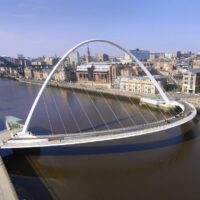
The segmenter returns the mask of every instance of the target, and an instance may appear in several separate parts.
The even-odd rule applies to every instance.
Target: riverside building
[[[200,68],[188,68],[183,75],[182,88],[182,92],[185,93],[190,93],[194,94],[196,93],[200,93]]]
[[[76,73],[77,81],[80,82],[90,82],[111,84],[112,82],[116,77],[116,69],[115,65],[103,63],[99,63],[95,64],[89,63],[91,64],[86,64],[77,66]]]
[[[158,92],[155,86],[150,79],[146,76],[128,76],[130,77],[121,76],[119,81],[120,87],[121,90],[132,91],[135,93],[151,94],[156,95],[154,94],[158,94]],[[164,87],[166,86],[167,81],[165,77],[158,75],[154,75],[155,79]]]

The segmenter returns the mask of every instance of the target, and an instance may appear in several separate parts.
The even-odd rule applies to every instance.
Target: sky
[[[82,41],[93,38],[107,39],[117,43],[127,49],[134,49],[138,48],[148,50],[152,52],[176,52],[177,50],[199,52],[200,50],[200,0],[0,0],[0,55],[15,56],[22,54],[27,57],[47,56],[51,56],[55,54],[62,56],[70,48]]]

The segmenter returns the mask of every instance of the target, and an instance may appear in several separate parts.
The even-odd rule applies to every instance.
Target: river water
[[[124,142],[108,143],[105,146],[92,144],[87,146],[56,147],[17,151],[11,150],[2,150],[0,151],[13,183],[20,199],[113,199],[200,199],[199,187],[200,183],[200,128],[199,115],[191,123],[160,133],[156,133],[151,135],[138,137]],[[150,110],[146,107],[139,107],[135,101],[134,105],[126,101],[119,103],[117,98],[104,98],[101,96],[90,96],[86,93],[81,93],[54,88],[47,88],[45,94],[39,103],[30,125],[30,130],[35,134],[56,134],[65,132],[70,133],[117,128],[124,126],[129,126],[134,123],[138,124],[145,123],[142,114],[149,123],[163,118],[163,113]],[[5,116],[12,115],[25,120],[29,110],[38,91],[40,86],[26,84],[4,79],[0,79],[0,130],[5,128],[4,122]],[[170,116],[170,113],[165,113],[164,115]],[[96,107],[101,112],[97,113]],[[106,120],[106,125],[102,119]]]

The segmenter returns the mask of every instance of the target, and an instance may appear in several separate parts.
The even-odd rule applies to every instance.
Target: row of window
[[[79,78],[88,78],[88,74],[79,74]]]
[[[93,75],[94,79],[98,77],[98,79],[103,79],[107,80],[107,74],[99,74],[94,76]],[[79,78],[82,78],[87,79],[88,78],[88,74],[79,74]]]
[[[128,90],[136,92],[143,92],[153,94],[155,93],[155,87],[151,86],[153,87],[149,86],[145,86],[144,88],[144,91],[141,91],[141,87],[137,85],[132,85],[131,89],[133,90],[129,89],[128,84],[123,84],[122,86],[121,84],[121,89],[126,90]]]

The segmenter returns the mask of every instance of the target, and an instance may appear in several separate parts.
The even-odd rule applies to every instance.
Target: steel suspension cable
[[[71,110],[71,105],[70,107],[69,102],[67,102],[67,103],[69,110],[70,113],[74,122],[75,122],[76,126],[77,127],[79,132],[81,132],[81,130],[80,126],[79,126],[75,116],[72,109]]]
[[[57,112],[62,125],[63,129],[67,135],[67,130],[64,122],[58,109],[58,106],[55,99],[54,95],[51,95],[50,93],[51,98],[52,98]]]
[[[137,111],[141,116],[145,122],[147,125],[148,123],[148,122],[142,113],[139,109],[138,106],[136,106],[134,101],[132,100],[130,95],[128,95],[129,98],[133,108],[134,105],[134,109],[135,107]]]
[[[121,127],[121,128],[125,129],[125,128],[121,122],[120,121],[116,114],[110,105],[107,100],[104,96],[102,92],[98,93],[103,97],[104,101],[108,107],[110,111],[111,111],[118,123]]]
[[[113,96],[114,96],[116,100],[120,103],[120,105],[124,111],[131,121],[133,125],[136,125],[135,121],[134,121],[125,107],[121,102],[117,96],[117,95],[114,94]]]
[[[49,113],[47,107],[47,105],[45,99],[45,92],[43,95],[43,100],[45,109],[47,116],[48,120],[51,133],[53,136],[53,129],[50,119]]]
[[[95,109],[103,122],[108,130],[110,131],[110,129],[106,122],[101,113],[95,104],[91,96],[90,94],[89,96],[89,91],[88,93],[87,89],[85,89],[86,93],[90,99]]]
[[[77,100],[78,104],[80,105],[81,109],[86,117],[93,130],[93,131],[97,131],[96,130],[89,117],[82,104],[77,96],[76,92],[74,90],[72,86],[71,88],[74,95]]]

